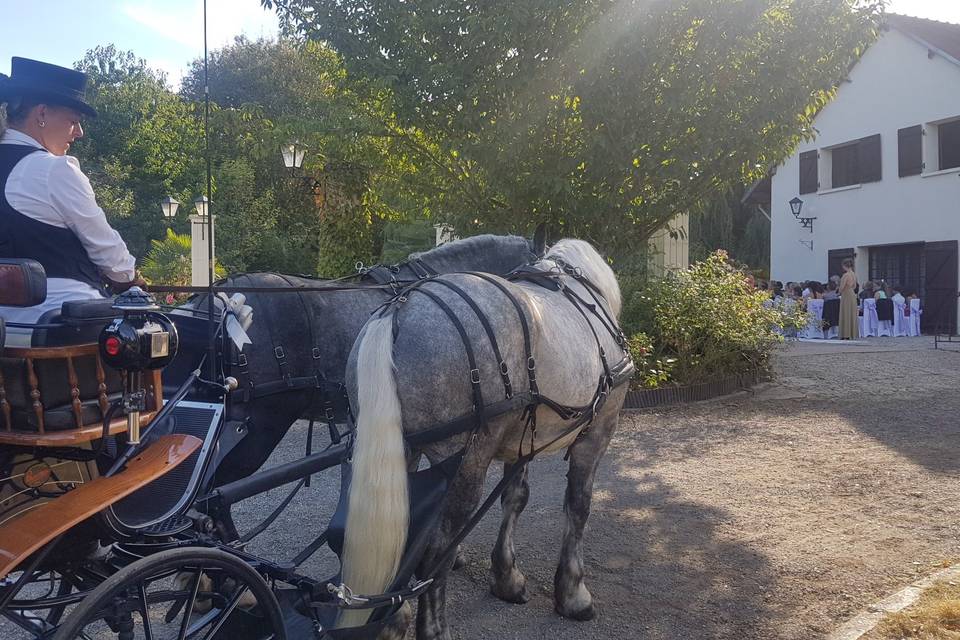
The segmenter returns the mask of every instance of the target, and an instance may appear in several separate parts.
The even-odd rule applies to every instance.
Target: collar
[[[30,136],[20,131],[13,129],[7,129],[0,138],[0,144],[16,144],[33,146],[40,149],[45,149],[40,143]]]

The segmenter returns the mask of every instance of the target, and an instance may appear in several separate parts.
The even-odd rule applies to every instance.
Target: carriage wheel
[[[124,568],[106,580],[76,607],[54,635],[54,640],[156,640],[168,638],[178,640],[286,640],[281,611],[274,595],[259,573],[237,557],[215,549],[189,548],[165,551],[142,559]]]

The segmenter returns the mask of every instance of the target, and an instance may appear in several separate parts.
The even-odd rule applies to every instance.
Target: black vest
[[[0,258],[29,258],[37,261],[44,267],[47,277],[72,279],[86,283],[97,289],[101,289],[102,281],[98,268],[91,260],[76,234],[71,229],[58,227],[36,220],[19,212],[10,205],[5,196],[7,180],[15,166],[28,155],[41,149],[25,145],[0,144]]]

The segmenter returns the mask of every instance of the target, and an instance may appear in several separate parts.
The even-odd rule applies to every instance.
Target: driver
[[[20,57],[12,57],[11,76],[0,75],[0,105],[5,106],[6,124],[0,119],[0,258],[32,258],[43,266],[47,275],[47,299],[41,305],[25,308],[0,307],[0,315],[10,322],[33,323],[47,310],[58,309],[65,300],[104,298],[107,283],[115,293],[143,283],[135,271],[135,261],[117,231],[110,227],[103,211],[97,204],[89,181],[76,158],[66,155],[72,143],[83,136],[81,121],[85,116],[96,117],[96,110],[85,102],[86,73]],[[16,330],[9,329],[8,343]]]

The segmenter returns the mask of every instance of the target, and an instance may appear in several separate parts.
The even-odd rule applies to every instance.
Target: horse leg
[[[562,616],[577,620],[591,620],[595,615],[593,600],[583,581],[582,535],[590,510],[594,477],[599,462],[609,443],[617,423],[617,415],[601,423],[595,422],[585,436],[576,441],[570,449],[568,480],[564,507],[566,522],[561,548],[560,559],[554,582],[555,610]]]
[[[491,581],[490,588],[493,595],[505,601],[520,604],[526,603],[529,599],[526,587],[526,578],[516,567],[515,550],[513,536],[515,525],[519,516],[527,504],[529,497],[528,470],[525,464],[523,469],[506,487],[501,497],[503,516],[498,538],[491,555]],[[504,476],[511,471],[513,464],[504,463]]]
[[[446,499],[446,506],[441,516],[437,534],[426,550],[418,568],[418,577],[426,575],[432,568],[470,518],[481,499],[486,472],[492,458],[492,452],[482,453],[476,445],[473,452],[468,453]],[[418,599],[416,636],[418,640],[451,640],[451,635],[445,616],[445,598],[446,580],[455,559],[451,557],[433,572],[435,583]]]

